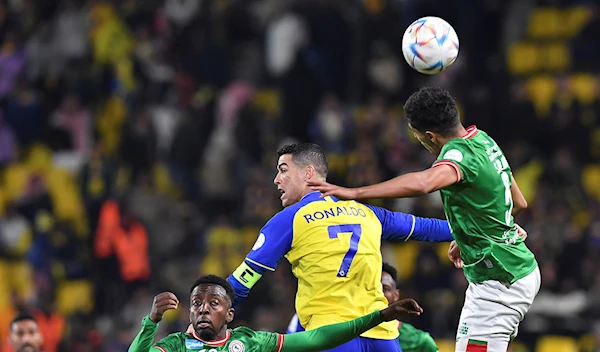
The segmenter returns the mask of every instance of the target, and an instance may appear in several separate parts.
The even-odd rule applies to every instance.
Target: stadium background
[[[0,5],[0,331],[1,352],[11,351],[5,344],[10,320],[19,308],[35,311],[45,334],[45,351],[126,351],[156,293],[170,289],[185,303],[162,322],[159,335],[186,328],[188,286],[199,273],[229,274],[238,265],[256,238],[258,228],[281,207],[272,182],[275,172],[276,148],[288,140],[315,141],[326,147],[331,165],[330,181],[353,186],[377,182],[405,172],[426,168],[434,160],[409,134],[401,117],[401,104],[414,89],[427,84],[448,88],[460,103],[463,120],[489,132],[502,145],[531,207],[516,220],[530,233],[527,242],[540,262],[543,279],[542,290],[521,328],[514,351],[600,351],[600,105],[598,85],[600,62],[600,16],[594,1],[478,0],[165,0],[63,1],[1,0]],[[446,258],[447,245],[385,244],[383,257],[400,269],[403,295],[417,298],[427,313],[412,323],[430,332],[447,352],[452,345],[466,283],[461,271],[454,269]],[[461,46],[458,60],[448,71],[430,78],[412,71],[403,61],[400,45],[403,31],[410,22],[423,15],[437,15],[449,21],[457,31]],[[295,281],[286,262],[273,274],[264,277],[238,312],[236,324],[283,332],[293,313]],[[438,195],[384,203],[387,207],[424,216],[444,217]]]

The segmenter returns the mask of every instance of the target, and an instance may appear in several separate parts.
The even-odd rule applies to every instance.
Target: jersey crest
[[[238,340],[234,340],[229,344],[228,351],[231,352],[244,352],[245,350],[245,346],[242,342]]]

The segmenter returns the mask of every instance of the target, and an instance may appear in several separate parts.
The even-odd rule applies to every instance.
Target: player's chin
[[[195,330],[199,337],[203,339],[208,341],[217,339],[216,338],[216,333],[212,328],[212,326],[200,328],[197,323],[195,329]]]

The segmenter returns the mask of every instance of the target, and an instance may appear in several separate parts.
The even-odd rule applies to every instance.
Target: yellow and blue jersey
[[[380,280],[382,268],[381,239],[400,241],[411,239],[435,242],[452,241],[452,235],[447,222],[443,220],[419,218],[409,214],[389,211],[383,208],[327,197],[321,198],[320,192],[311,192],[295,204],[287,207],[276,215],[261,229],[258,239],[242,264],[228,279],[235,291],[236,298],[234,304],[239,303],[249,292],[265,271],[274,271],[283,256],[290,262],[294,274],[298,280],[298,291],[296,297],[296,309],[302,326],[310,330],[329,324],[348,321],[387,307]],[[364,333],[363,337],[391,340],[397,338],[398,330],[395,322],[386,322]]]

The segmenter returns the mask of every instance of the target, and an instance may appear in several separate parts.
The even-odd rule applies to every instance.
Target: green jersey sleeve
[[[158,324],[151,321],[147,315],[142,321],[142,327],[127,351],[130,352],[185,352],[182,342],[182,334],[178,333],[172,334],[162,339],[153,346],[153,343],[158,326]]]
[[[285,335],[283,342],[282,352],[315,352],[330,349],[345,343],[376,326],[382,322],[380,312],[380,310],[370,314],[347,322],[328,325],[312,330]]]
[[[436,352],[439,350],[434,340],[429,333],[418,329],[411,325],[407,323],[400,323],[399,332],[399,340],[400,346],[403,352]]]
[[[269,352],[280,352],[282,349],[284,340],[282,335],[278,333],[255,331],[246,327],[238,327],[232,331],[232,340],[236,339],[240,341],[241,343],[252,351]],[[233,346],[230,350],[236,350]]]
[[[479,164],[475,155],[471,150],[472,147],[468,141],[461,138],[456,138],[447,142],[443,147],[438,158],[432,166],[448,165],[454,168],[458,177],[458,183],[471,183],[476,179],[479,172]]]

